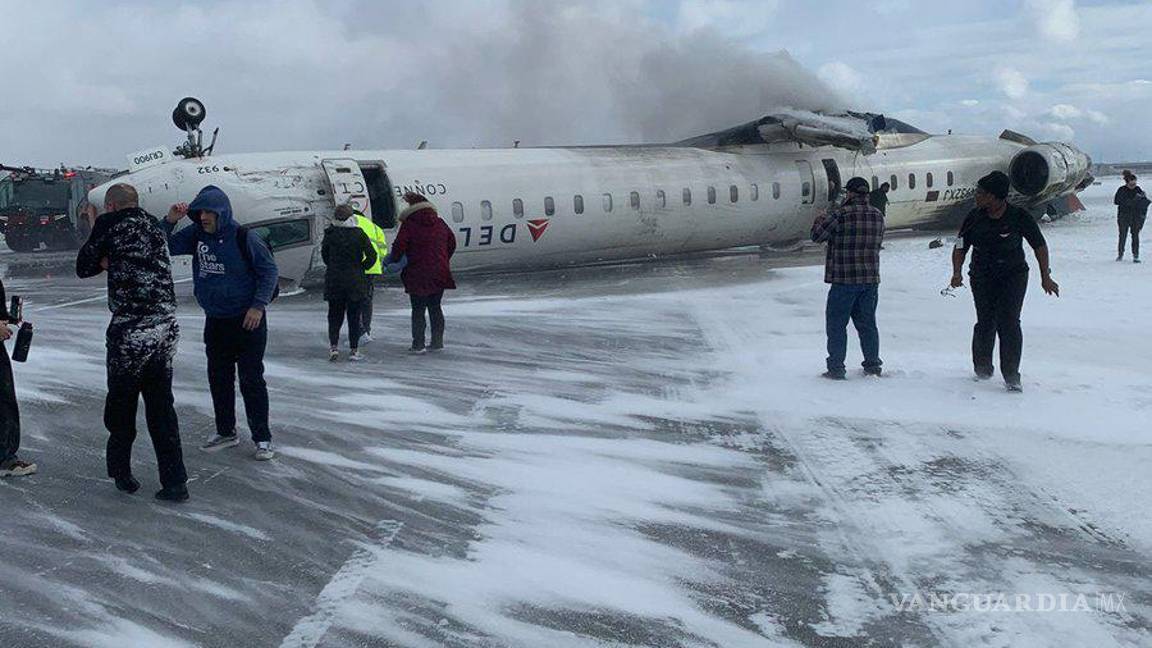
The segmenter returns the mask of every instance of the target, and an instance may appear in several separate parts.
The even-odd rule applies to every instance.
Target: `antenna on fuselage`
[[[427,147],[428,142],[429,141],[425,140],[420,141],[420,142],[416,148],[416,150],[425,150]]]

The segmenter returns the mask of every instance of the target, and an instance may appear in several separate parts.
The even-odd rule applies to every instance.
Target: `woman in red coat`
[[[412,342],[411,353],[422,353],[426,351],[425,342],[426,312],[431,322],[431,343],[426,349],[434,352],[442,349],[445,324],[441,303],[444,291],[456,287],[450,268],[450,259],[457,247],[454,232],[438,215],[435,207],[421,194],[409,193],[403,196],[408,205],[400,214],[401,227],[391,247],[387,262],[393,264],[406,257],[407,264],[400,275],[411,302]]]

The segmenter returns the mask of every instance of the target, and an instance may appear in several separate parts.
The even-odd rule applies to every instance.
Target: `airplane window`
[[[602,195],[603,199],[603,208],[606,213],[610,213],[613,207],[612,202],[612,197],[610,193],[606,193]]]
[[[898,189],[898,178],[894,173],[890,178],[890,189],[894,191]]]
[[[664,190],[657,190],[656,195],[657,200],[657,204],[659,208],[666,208],[666,196]]]
[[[684,188],[682,192],[683,202],[684,205],[691,205],[692,201],[691,190],[688,188]]]
[[[709,204],[716,204],[716,191],[714,187],[710,186],[707,189],[707,200]]]
[[[486,221],[490,221],[493,217],[492,210],[492,206],[490,202],[485,200],[481,202],[481,209],[482,219]]]
[[[524,214],[523,204],[522,200],[517,198],[513,200],[513,210],[515,218],[522,218]]]
[[[751,186],[751,201],[758,201],[759,193],[758,184],[754,183]]]
[[[933,186],[933,180],[934,182],[933,174],[929,172],[929,173],[926,174],[926,187],[928,188],[932,188]]]
[[[730,202],[734,203],[738,202],[738,189],[736,185],[730,185]]]
[[[781,186],[779,182],[773,182],[772,189],[773,199],[779,199],[781,194]]]
[[[630,202],[632,209],[636,210],[640,210],[640,198],[638,192],[630,192]]]
[[[464,211],[462,203],[458,202],[454,202],[451,207],[452,213],[452,218],[454,222],[459,223],[464,222]]]
[[[552,197],[546,197],[544,202],[545,206],[545,214],[548,216],[553,216],[555,212],[555,205],[554,201]]]
[[[807,197],[811,195],[811,183],[806,181],[802,185],[802,196]]]
[[[954,177],[953,172],[949,171],[947,173],[947,184],[949,187],[953,186],[954,182]]]
[[[300,219],[296,220],[252,226],[250,230],[262,238],[273,251],[292,246],[309,242],[311,238],[311,219]]]
[[[574,206],[574,213],[579,214],[584,213],[584,203],[582,195],[575,195],[573,200]]]
[[[916,178],[915,174],[911,173],[908,176],[908,183],[909,189],[915,189],[916,185]]]

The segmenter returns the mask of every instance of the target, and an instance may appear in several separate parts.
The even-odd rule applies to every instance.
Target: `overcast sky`
[[[221,126],[220,152],[327,148],[410,148],[427,139],[432,147],[581,144],[672,141],[751,120],[782,106],[830,110],[849,108],[892,114],[929,131],[994,135],[1009,127],[1042,139],[1071,140],[1099,161],[1152,159],[1152,1],[972,0],[963,4],[915,0],[716,0],[585,2],[474,0],[423,3],[350,0],[315,2],[33,2],[0,0],[0,162],[26,164],[97,164],[125,167],[125,153],[180,140],[169,118],[177,99],[198,96],[208,105],[208,126]]]

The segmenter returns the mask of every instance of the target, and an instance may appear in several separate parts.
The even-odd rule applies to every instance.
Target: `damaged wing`
[[[677,145],[707,148],[792,142],[816,147],[823,146],[833,146],[867,154],[873,153],[877,150],[881,134],[927,134],[907,124],[878,114],[850,112],[839,114],[828,114],[804,111],[782,111],[729,129],[681,141]]]

